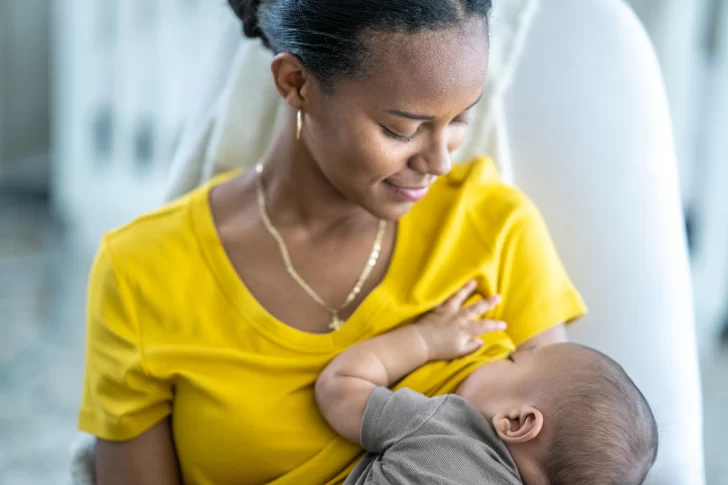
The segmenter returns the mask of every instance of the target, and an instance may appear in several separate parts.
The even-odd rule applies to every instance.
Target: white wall
[[[645,24],[655,45],[664,75],[670,101],[679,159],[682,195],[684,204],[693,220],[693,278],[699,337],[704,348],[715,342],[715,334],[728,314],[728,189],[728,117],[728,6],[726,0],[629,0]]]
[[[205,74],[198,70],[204,45],[214,36],[216,15],[226,11],[226,3],[205,0],[54,0],[55,31],[56,115],[54,121],[56,162],[53,178],[56,208],[87,244],[96,244],[101,233],[159,205],[162,201],[162,192],[178,134],[190,107],[188,101],[198,79]]]
[[[696,301],[706,338],[711,340],[722,324],[728,321],[728,5],[721,1],[720,8],[714,11],[715,31],[714,46],[706,80],[701,89],[703,94],[702,115],[699,124],[700,133],[696,165],[695,182],[696,193],[695,202],[696,226],[694,270]]]
[[[629,0],[647,29],[654,44],[661,65],[671,107],[679,165],[683,198],[686,206],[691,204],[695,194],[694,175],[696,156],[695,150],[697,141],[700,113],[700,91],[698,87],[705,81],[706,61],[704,47],[706,16],[712,0]]]
[[[48,10],[49,0],[5,0],[0,2],[0,185],[42,190],[47,186],[50,143],[50,91],[51,87],[49,50],[50,16]]]

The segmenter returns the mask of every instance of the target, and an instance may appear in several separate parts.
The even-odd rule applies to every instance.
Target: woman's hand
[[[471,281],[454,295],[431,312],[424,316],[413,324],[421,337],[427,349],[429,360],[449,360],[467,355],[477,350],[483,345],[483,341],[477,337],[487,333],[506,330],[507,325],[503,322],[481,319],[481,317],[500,303],[500,296],[494,296],[477,302],[467,307],[462,307],[476,288],[475,282]]]

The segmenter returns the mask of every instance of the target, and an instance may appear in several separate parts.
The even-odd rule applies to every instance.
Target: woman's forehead
[[[420,104],[424,108],[431,103],[446,102],[452,103],[462,97],[467,106],[477,99],[484,83],[488,62],[488,37],[484,22],[474,20],[450,29],[436,31],[377,33],[368,41],[368,61],[363,76],[350,83],[350,87],[364,97],[386,100],[390,103],[404,104],[408,107]]]

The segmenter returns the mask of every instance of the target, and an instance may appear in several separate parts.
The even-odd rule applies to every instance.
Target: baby
[[[347,478],[345,485],[399,483],[455,484],[602,485],[640,485],[654,462],[658,445],[658,434],[654,416],[643,395],[618,364],[597,351],[579,345],[566,343],[531,349],[515,353],[506,360],[485,364],[472,373],[453,394],[429,398],[408,389],[389,391],[389,387],[428,361],[453,359],[471,353],[483,344],[476,336],[504,328],[504,324],[479,319],[500,301],[496,297],[462,308],[472,285],[415,323],[355,345],[338,356],[321,374],[316,384],[316,398],[323,415],[339,434],[363,446],[369,453]]]

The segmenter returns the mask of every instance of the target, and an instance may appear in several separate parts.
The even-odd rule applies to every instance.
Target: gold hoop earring
[[[303,126],[303,115],[302,110],[299,109],[297,112],[297,131],[296,140],[300,140],[301,138],[301,134]]]

